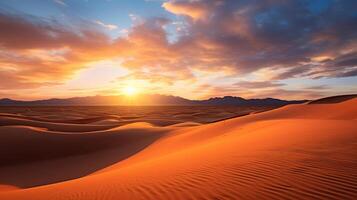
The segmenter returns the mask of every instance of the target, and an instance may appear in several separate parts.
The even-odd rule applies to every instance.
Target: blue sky
[[[120,35],[119,33],[120,29],[130,29],[133,22],[130,16],[134,15],[142,18],[159,17],[174,19],[175,15],[171,14],[161,7],[162,1],[158,0],[25,0],[27,1],[19,0],[12,0],[8,1],[4,1],[0,2],[1,8],[9,12],[18,13],[22,13],[35,16],[59,20],[63,23],[67,23],[72,20],[82,19],[92,21],[100,21],[106,24],[112,24],[117,26],[119,30],[107,32],[114,37]]]

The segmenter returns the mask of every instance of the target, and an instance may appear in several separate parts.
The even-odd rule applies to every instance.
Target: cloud
[[[117,80],[121,82],[125,81],[136,80],[136,81],[141,80],[146,81],[150,83],[158,83],[162,85],[164,84],[167,85],[173,85],[175,81],[178,81],[177,77],[175,75],[171,74],[155,73],[150,72],[136,71],[137,72],[132,72],[126,75],[118,77]]]
[[[6,72],[4,72],[0,71],[0,89],[25,89],[29,88],[38,87],[44,85],[44,83],[41,83],[29,82],[24,78],[19,77],[16,73]]]
[[[10,14],[0,13],[0,27],[2,31],[0,32],[1,42],[1,47],[8,49],[35,49],[44,48],[49,49],[56,48],[60,48],[68,46],[83,49],[95,47],[107,44],[109,40],[108,36],[96,29],[89,22],[83,22],[74,27],[65,26],[54,20],[47,20],[30,16],[25,16]],[[27,37],[31,34],[31,38]]]
[[[105,24],[104,22],[97,20],[94,21],[94,22],[99,25],[109,30],[114,30],[118,28],[119,27],[113,24]]]
[[[282,83],[278,83],[269,81],[240,81],[236,83],[233,85],[240,87],[238,88],[253,89],[269,88],[274,87],[272,88],[278,87],[286,85]]]
[[[204,19],[209,17],[210,12],[213,8],[213,6],[215,6],[219,5],[219,4],[224,1],[207,1],[207,3],[203,4],[199,1],[170,1],[162,3],[162,7],[171,12],[178,15],[184,15],[189,17],[193,19],[194,20]]]
[[[0,72],[4,78],[0,79],[2,87],[14,88],[23,87],[36,87],[56,83],[60,83],[65,80],[76,71],[85,67],[85,63],[105,58],[110,54],[106,53],[109,51],[110,38],[98,30],[89,22],[81,22],[81,26],[76,26],[76,28],[65,26],[54,20],[47,20],[30,16],[17,15],[6,13],[0,13],[0,39],[0,61],[1,67]]]
[[[52,0],[57,4],[58,4],[62,6],[67,6],[67,5],[64,0]]]
[[[355,69],[356,64],[340,66],[338,70],[330,70],[339,65],[337,62],[331,65],[311,62],[311,57],[329,55],[337,56],[351,50],[356,49],[357,37],[357,28],[354,24],[357,18],[353,13],[357,6],[355,1],[329,1],[323,2],[322,9],[317,11],[311,1],[206,1],[200,0],[192,1],[181,0],[179,1],[170,1],[163,4],[164,8],[175,14],[185,15],[197,20],[189,21],[188,33],[180,38],[176,44],[184,53],[185,62],[191,65],[200,65],[208,68],[224,66],[235,69],[238,74],[250,73],[263,68],[270,68],[283,69],[287,72],[278,77],[283,78],[304,76],[319,77],[330,77],[351,76],[355,74]],[[198,12],[190,12],[195,9]]]
[[[168,19],[160,17],[146,18],[131,14],[130,16],[133,21],[132,27],[122,33],[125,37],[112,38],[99,29],[98,25],[114,30],[117,26],[98,21],[94,22],[81,20],[64,25],[55,19],[45,19],[26,15],[0,12],[0,72],[0,76],[6,77],[0,83],[10,88],[38,87],[66,81],[74,74],[91,62],[116,58],[122,60],[121,67],[125,67],[130,72],[126,79],[137,79],[171,85],[178,81],[186,81],[188,87],[199,87],[205,75],[195,73],[196,71],[207,72],[206,74],[222,73],[235,80],[229,83],[232,87],[224,89],[220,84],[210,83],[203,95],[233,92],[244,88],[247,96],[253,95],[249,91],[258,90],[263,94],[293,95],[288,89],[283,90],[281,80],[292,78],[301,78],[312,79],[357,76],[357,17],[355,13],[357,2],[352,0],[338,1],[301,1],[285,0],[254,1],[238,0],[234,1],[224,0],[171,0],[162,3],[162,7],[172,14],[177,15],[181,25],[174,41],[169,41],[169,34],[166,29],[173,22]],[[236,81],[245,76],[250,77],[248,81]],[[301,92],[319,92],[302,88]],[[257,78],[256,73],[264,74]]]
[[[317,86],[312,86],[306,87],[303,89],[310,90],[326,90],[331,88],[326,85],[315,85]]]
[[[164,27],[170,22],[166,19],[160,18],[152,18],[134,26],[129,32],[126,38],[120,38],[115,41],[115,49],[121,52],[119,54],[123,60],[122,66],[134,71],[139,71],[143,70],[150,71],[150,73],[158,74],[164,71],[175,75],[177,80],[187,77],[188,78],[192,77],[191,71],[184,65],[181,66],[180,63],[182,56],[173,45],[169,44]]]

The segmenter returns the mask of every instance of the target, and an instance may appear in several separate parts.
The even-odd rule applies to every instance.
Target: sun
[[[130,85],[131,86],[128,86],[124,87],[122,92],[123,92],[124,95],[128,96],[132,96],[137,94],[138,92],[138,88],[135,87]]]

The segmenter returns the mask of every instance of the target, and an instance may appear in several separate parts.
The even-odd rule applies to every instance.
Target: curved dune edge
[[[326,104],[339,103],[355,98],[357,98],[357,94],[350,94],[348,95],[343,95],[327,97],[311,101],[310,101],[306,104]]]
[[[119,141],[126,143],[122,137],[132,137],[128,132],[140,134],[127,146],[121,146],[117,152],[114,147],[98,152],[92,152],[71,157],[65,157],[52,161],[44,161],[7,168],[0,168],[0,185],[12,185],[4,183],[16,180],[20,183],[24,177],[14,172],[37,169],[41,171],[59,165],[63,169],[60,173],[66,173],[68,169],[75,169],[79,163],[86,162],[92,164],[105,155],[110,158],[116,157],[119,152],[125,152],[140,138],[157,137],[142,148],[131,155],[104,168],[99,168],[88,175],[67,181],[21,189],[0,190],[0,199],[18,200],[27,199],[142,199],[357,199],[357,160],[356,156],[357,152],[357,98],[338,103],[324,104],[291,105],[265,112],[198,126],[187,126],[157,127],[140,123],[98,132],[110,132],[103,135],[116,135],[104,140],[99,133],[95,141],[106,140],[113,141],[117,136]],[[4,180],[2,173],[12,171],[12,176]],[[52,132],[42,130],[41,136]],[[64,168],[66,164],[72,163],[72,167]],[[31,130],[37,132],[41,130]]]

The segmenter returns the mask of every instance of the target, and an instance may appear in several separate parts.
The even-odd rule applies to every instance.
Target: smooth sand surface
[[[357,199],[357,98],[341,102],[330,104],[315,104],[291,105],[269,111],[202,125],[198,123],[187,122],[174,125],[161,127],[146,123],[137,123],[104,129],[96,127],[106,125],[82,123],[64,130],[57,127],[61,123],[48,122],[32,126],[28,121],[35,123],[36,119],[21,119],[14,116],[2,116],[1,120],[6,120],[0,128],[0,200],[79,200],[156,199],[316,199]],[[10,124],[8,119],[27,120],[25,124]],[[85,127],[82,132],[77,126]]]

